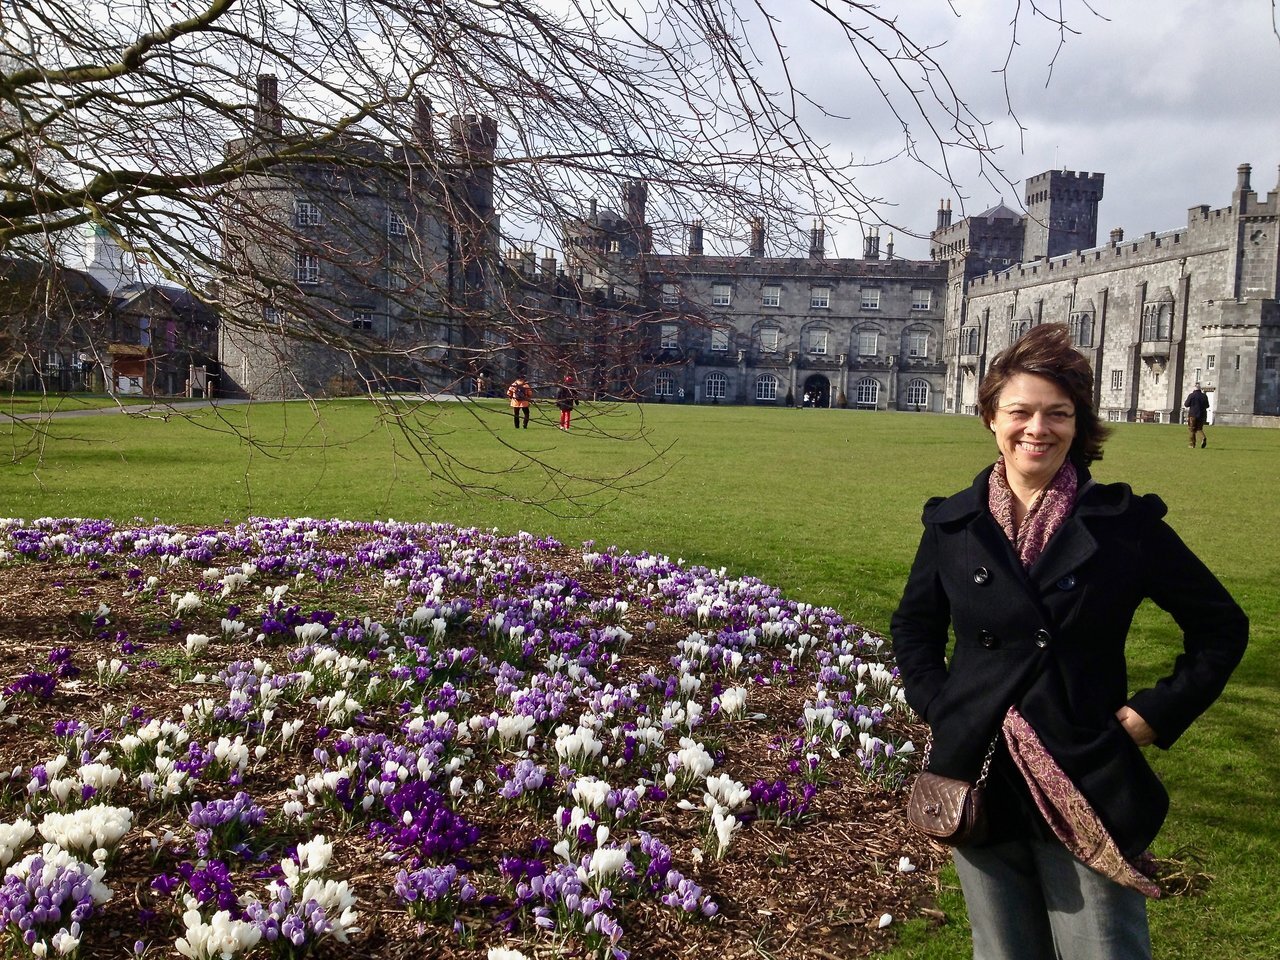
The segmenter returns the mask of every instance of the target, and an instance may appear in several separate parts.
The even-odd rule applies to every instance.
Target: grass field
[[[136,397],[87,394],[69,394],[24,392],[0,393],[0,414],[19,415],[36,413],[69,412],[115,407],[132,403],[148,403],[149,399],[140,396]]]
[[[585,407],[570,435],[549,426],[555,410],[537,411],[532,430],[514,431],[504,409],[445,403],[411,412],[408,419],[431,440],[413,440],[392,423],[374,417],[367,401],[343,401],[315,408],[302,404],[237,407],[170,419],[102,416],[0,426],[8,446],[0,472],[0,512],[15,516],[70,515],[210,524],[256,515],[421,519],[517,529],[655,552],[758,576],[801,600],[831,606],[874,631],[885,631],[918,539],[920,507],[927,496],[955,492],[994,456],[994,444],[976,419],[927,415],[729,407],[633,406],[607,412]],[[1210,427],[1208,450],[1190,450],[1181,426],[1119,425],[1094,473],[1100,481],[1123,480],[1166,499],[1171,524],[1227,585],[1251,617],[1252,645],[1224,697],[1169,751],[1153,758],[1173,797],[1173,812],[1157,844],[1157,854],[1192,851],[1215,878],[1206,895],[1152,905],[1155,956],[1186,960],[1225,957],[1271,960],[1280,954],[1276,850],[1280,845],[1280,721],[1276,707],[1280,560],[1272,545],[1280,540],[1280,431]],[[1134,624],[1130,663],[1134,688],[1161,677],[1180,648],[1175,626],[1161,611],[1144,607]],[[937,928],[909,924],[895,958],[952,958],[968,954],[962,922]],[[952,875],[944,875],[942,908],[953,917],[964,912]],[[603,475],[622,479],[602,487],[590,481]],[[473,487],[460,492],[449,475]]]

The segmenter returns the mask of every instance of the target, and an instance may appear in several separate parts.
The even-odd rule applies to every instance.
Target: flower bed
[[[0,870],[0,937],[19,954],[261,956],[352,950],[368,956],[724,956],[751,944],[781,958],[867,951],[930,889],[937,851],[906,833],[900,788],[913,760],[908,715],[882,640],[831,611],[788,600],[766,584],[653,556],[440,525],[261,519],[219,529],[128,528],[97,520],[0,521]]]

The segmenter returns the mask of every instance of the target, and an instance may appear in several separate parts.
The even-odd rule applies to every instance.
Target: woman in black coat
[[[1141,753],[1145,745],[1168,748],[1218,696],[1247,645],[1248,620],[1223,587],[1163,520],[1167,508],[1155,495],[1137,496],[1124,484],[1097,484],[1088,473],[1107,433],[1092,407],[1092,371],[1061,325],[1041,325],[998,355],[979,389],[979,410],[1001,454],[964,492],[926,504],[922,541],[891,629],[907,702],[931,727],[930,771],[974,782],[995,743],[985,792],[991,832],[983,843],[955,849],[955,859],[970,916],[976,960],[1150,959],[1145,896],[1156,896],[1147,849],[1167,814],[1168,796]],[[1124,646],[1134,610],[1147,597],[1170,613],[1183,635],[1183,649],[1166,678],[1130,696]],[[948,661],[948,630],[956,639]]]

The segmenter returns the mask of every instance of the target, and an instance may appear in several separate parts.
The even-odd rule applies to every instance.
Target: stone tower
[[[1030,178],[1026,182],[1025,194],[1026,216],[1023,244],[1022,260],[1026,262],[1059,256],[1077,250],[1093,248],[1096,244],[1097,230],[1097,209],[1103,194],[1104,174],[1058,170],[1052,170]]]

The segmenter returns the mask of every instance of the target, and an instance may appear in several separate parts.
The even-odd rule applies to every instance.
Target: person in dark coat
[[[556,404],[560,412],[560,429],[569,431],[571,423],[573,410],[577,403],[577,397],[573,387],[573,376],[565,376],[557,392]]]
[[[1187,410],[1187,421],[1189,432],[1189,444],[1193,449],[1196,445],[1197,432],[1200,436],[1200,448],[1207,447],[1207,438],[1204,429],[1210,404],[1207,395],[1202,391],[1200,383],[1197,382],[1193,390],[1185,400],[1184,406]]]
[[[1148,849],[1167,813],[1168,796],[1142,754],[1148,744],[1167,750],[1220,693],[1248,643],[1248,619],[1220,583],[1165,522],[1166,507],[1156,495],[1137,496],[1125,483],[1095,483],[1087,467],[1100,457],[1107,430],[1092,407],[1092,371],[1061,325],[1041,325],[998,355],[979,389],[978,408],[1001,454],[966,490],[925,505],[923,537],[890,631],[907,702],[930,726],[929,770],[974,783],[994,742],[986,795],[990,833],[984,842],[953,851],[968,908],[976,960],[1150,960],[1145,898],[1157,896]],[[1171,615],[1184,639],[1167,677],[1130,695],[1124,649],[1134,611],[1148,597]]]

